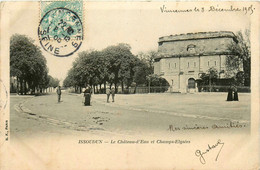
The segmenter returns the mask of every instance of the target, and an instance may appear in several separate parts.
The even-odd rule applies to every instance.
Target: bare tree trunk
[[[124,84],[122,79],[121,84],[122,94],[124,94]]]
[[[32,89],[32,94],[35,94],[35,85],[33,81],[32,82],[32,87],[31,85]]]
[[[27,92],[26,81],[24,79],[24,93],[26,96]]]
[[[114,83],[115,87],[115,91],[117,94],[117,90],[118,76],[118,71],[115,75],[115,79]]]
[[[17,88],[16,89],[18,95],[19,93],[19,78],[17,76]]]
[[[105,90],[104,91],[106,95],[106,80],[104,83],[104,88]]]
[[[20,92],[22,96],[23,94],[23,82],[22,81],[24,80],[20,79]]]

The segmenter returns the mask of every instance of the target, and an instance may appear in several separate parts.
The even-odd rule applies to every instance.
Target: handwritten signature
[[[200,158],[199,159],[202,164],[206,164],[206,160],[204,156],[209,152],[212,150],[217,149],[215,148],[219,148],[218,154],[217,155],[215,159],[215,161],[217,161],[220,153],[224,145],[224,142],[220,142],[222,141],[219,139],[216,144],[210,145],[208,143],[208,148],[203,152],[200,150],[196,150],[195,153],[196,156]]]

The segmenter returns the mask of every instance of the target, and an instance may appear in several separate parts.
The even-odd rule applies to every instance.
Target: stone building
[[[233,32],[222,31],[220,32],[203,32],[174,35],[160,37],[158,44],[159,45],[158,50],[159,56],[155,59],[154,68],[154,74],[160,75],[168,81],[171,86],[170,91],[175,92],[194,92],[198,91],[197,85],[197,81],[200,77],[201,73],[207,72],[209,68],[214,68],[218,71],[220,80],[221,79],[225,78],[226,64],[226,58],[232,54],[228,50],[228,46],[232,41],[237,42],[236,37]]]

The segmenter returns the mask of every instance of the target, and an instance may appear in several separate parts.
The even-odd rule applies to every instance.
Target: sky
[[[160,9],[164,4],[169,9],[193,9],[196,5],[198,8],[203,7],[208,7],[212,5],[220,7],[230,7],[232,2],[224,4],[215,3],[211,4],[207,3],[201,3],[200,5],[193,3],[177,3],[155,2],[122,2],[118,3],[100,2],[87,2],[89,3],[84,3],[83,20],[85,38],[82,45],[78,51],[69,57],[56,57],[42,50],[44,56],[46,57],[50,75],[59,79],[62,81],[65,78],[68,71],[72,66],[72,64],[79,52],[91,49],[101,50],[110,45],[115,45],[119,43],[128,43],[132,48],[132,54],[138,54],[138,52],[146,52],[150,50],[157,50],[159,37],[177,34],[214,31],[232,31],[235,33],[240,30],[243,30],[250,27],[250,15],[246,15],[242,13],[229,12],[199,13],[162,13]],[[40,46],[37,33],[40,17],[39,2],[16,2],[15,7],[9,4],[11,6],[9,11],[10,17],[9,25],[10,23],[10,36],[16,33],[27,35],[35,40],[35,44]]]

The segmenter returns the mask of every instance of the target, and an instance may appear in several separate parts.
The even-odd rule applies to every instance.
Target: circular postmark
[[[44,50],[48,52],[53,55],[60,57],[66,57],[71,55],[79,49],[82,43],[83,37],[83,26],[79,16],[74,12],[66,8],[56,8],[47,12],[42,18],[39,25],[38,30],[38,35],[40,43]]]
[[[5,84],[4,86],[4,82],[0,79],[0,90],[1,94],[0,95],[1,95],[0,102],[0,111],[1,111],[6,108],[8,98],[8,94]]]

